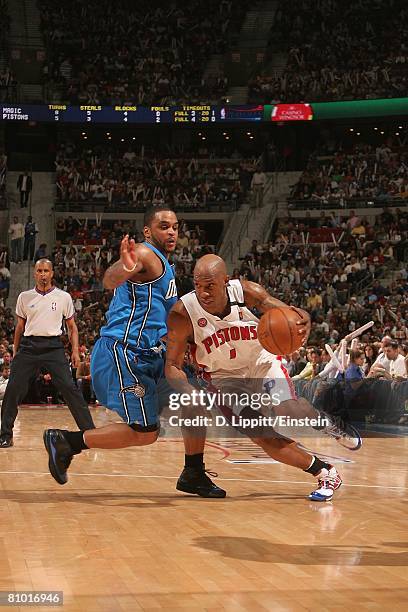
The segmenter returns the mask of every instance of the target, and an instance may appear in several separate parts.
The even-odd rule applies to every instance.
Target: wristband
[[[122,264],[123,270],[129,273],[133,272],[136,268],[137,264],[137,262],[136,262],[133,267],[132,269],[128,269],[124,264]]]

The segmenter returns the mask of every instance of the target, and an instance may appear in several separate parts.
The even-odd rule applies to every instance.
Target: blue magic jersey
[[[163,265],[163,274],[154,281],[140,283],[128,281],[116,288],[108,310],[106,314],[107,324],[101,328],[101,336],[109,337],[136,348],[148,349],[157,345],[162,337],[167,334],[167,327],[166,322],[168,313],[173,305],[177,300],[177,293],[173,268],[163,254],[150,243],[144,242],[144,246],[148,247],[159,257]]]

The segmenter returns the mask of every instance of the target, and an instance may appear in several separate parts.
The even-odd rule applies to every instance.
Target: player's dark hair
[[[161,206],[154,206],[150,207],[146,210],[144,214],[143,225],[151,227],[150,226],[154,218],[157,213],[167,211],[174,212],[171,207],[163,205]]]

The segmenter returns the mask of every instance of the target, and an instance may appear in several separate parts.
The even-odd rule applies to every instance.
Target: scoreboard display
[[[5,105],[1,106],[0,122],[18,122],[22,121],[48,123],[99,123],[112,124],[116,123],[143,124],[201,124],[235,122],[262,121],[264,117],[264,109],[263,105],[252,106],[248,105],[238,106],[182,105],[173,107],[167,106],[111,106],[91,105],[71,106],[63,104],[49,104],[47,105]]]

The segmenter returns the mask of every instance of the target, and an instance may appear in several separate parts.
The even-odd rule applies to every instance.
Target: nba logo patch
[[[57,304],[56,302],[52,302],[51,306],[53,311],[55,311],[57,308]]]
[[[200,318],[197,322],[198,326],[203,328],[204,327],[207,325],[207,320],[204,318]]]

